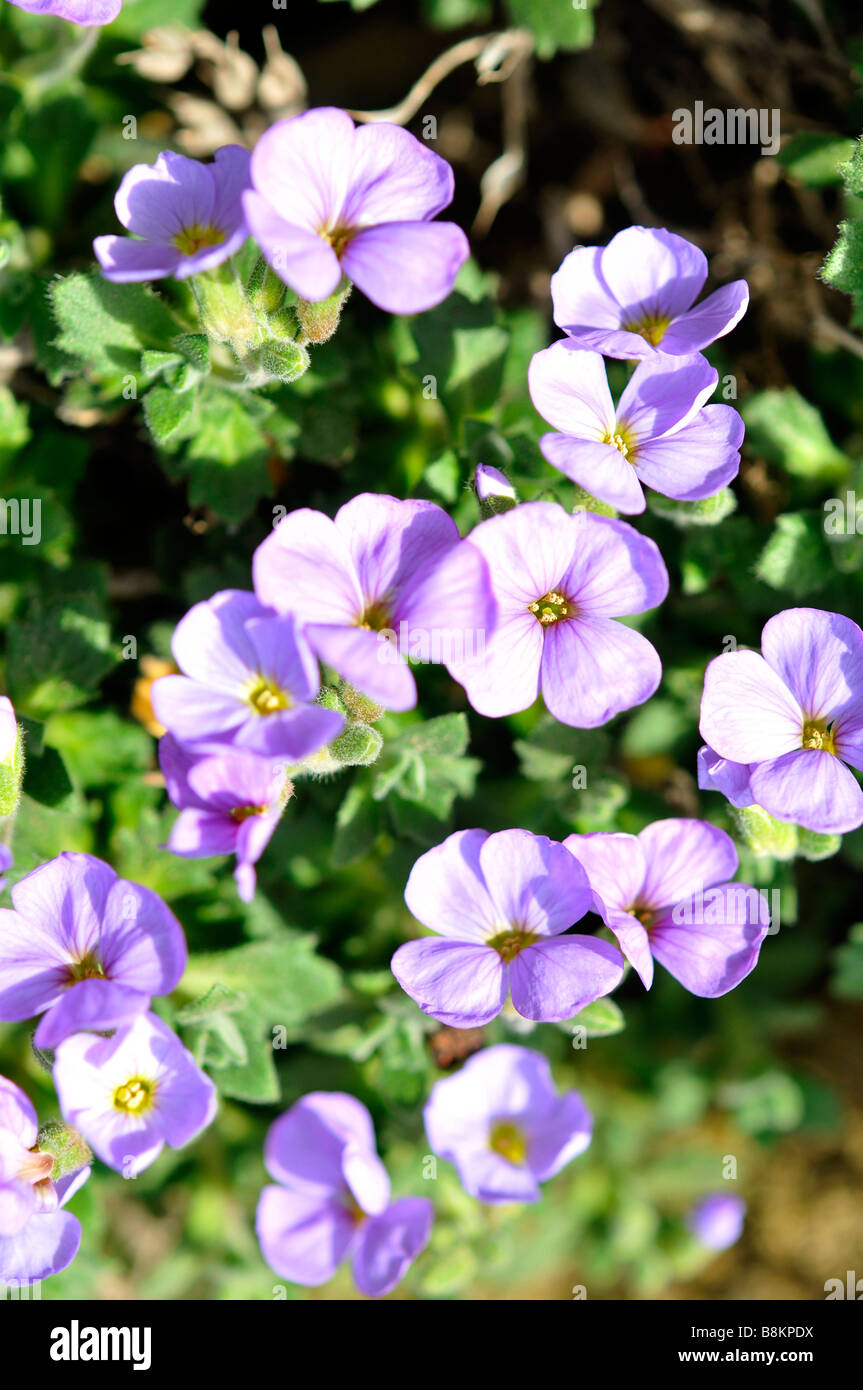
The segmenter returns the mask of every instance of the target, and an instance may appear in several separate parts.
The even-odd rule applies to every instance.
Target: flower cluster
[[[80,1240],[79,1222],[61,1209],[89,1174],[90,1150],[128,1178],[154,1161],[164,1144],[185,1145],[213,1120],[216,1089],[170,1029],[149,1010],[153,997],[173,991],[186,967],[186,946],[181,926],[153,891],[120,878],[107,864],[84,853],[64,853],[22,878],[12,889],[13,910],[0,909],[0,1021],[20,1021],[40,1016],[33,1043],[41,1054],[53,1053],[53,1075],[65,1124],[38,1131],[31,1104],[11,1082],[0,1080],[0,1279],[37,1280],[64,1269],[75,1256]]]
[[[552,280],[554,318],[567,336],[532,358],[528,384],[535,408],[556,432],[543,435],[539,445],[547,461],[595,496],[622,513],[636,514],[645,510],[644,485],[676,500],[694,501],[713,496],[737,475],[744,424],[737,411],[723,404],[706,405],[719,378],[700,351],[733,328],[746,310],[749,292],[743,280],[725,287],[691,308],[707,277],[707,262],[700,249],[669,231],[631,227],[615,236],[607,247],[582,247],[569,254]],[[612,399],[601,354],[639,362],[616,407]]]

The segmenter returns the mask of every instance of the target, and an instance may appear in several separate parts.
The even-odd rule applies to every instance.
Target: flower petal
[[[329,242],[312,230],[285,220],[261,194],[248,189],[243,195],[243,210],[250,233],[258,244],[268,263],[280,278],[302,298],[312,302],[326,299],[335,293],[342,279],[341,265]]]
[[[459,941],[482,943],[501,926],[497,908],[485,882],[480,860],[480,851],[489,838],[488,833],[480,828],[454,832],[441,844],[425,852],[414,863],[405,890],[405,902],[415,918],[425,926],[441,935]]]
[[[769,926],[769,910],[759,891],[744,884],[727,884],[709,889],[703,896],[679,903],[660,918],[650,929],[651,949],[656,960],[692,993],[701,997],[715,998],[726,993],[737,985],[754,969]]]
[[[683,818],[669,818],[653,822],[638,834],[638,839],[643,853],[646,869],[639,904],[655,911],[673,904],[692,892],[725,882],[733,877],[738,867],[738,855],[731,837],[722,830],[705,821]]]
[[[604,617],[565,621],[546,630],[541,672],[543,698],[550,713],[562,723],[578,728],[594,728],[605,724],[616,714],[646,701],[658,687],[662,672],[660,658],[650,642],[639,633],[619,622]]]
[[[500,955],[488,946],[457,941],[424,938],[406,943],[398,948],[392,959],[391,968],[400,985],[425,1013],[454,1028],[482,1027],[499,1013],[506,998],[507,987],[505,970]]]
[[[636,470],[641,481],[664,495],[681,501],[692,501],[713,496],[737,476],[740,462],[739,448],[744,434],[743,420],[731,407],[717,404],[704,407],[692,420],[677,431],[657,440],[652,440],[638,447],[634,461]]]
[[[536,1021],[559,1021],[570,1018],[590,1003],[614,989],[622,980],[624,963],[620,951],[600,939],[576,934],[555,937],[535,943],[520,951],[510,965],[510,984],[513,1006],[523,1017]]]
[[[562,340],[533,355],[528,370],[528,383],[531,399],[537,411],[554,429],[575,438],[596,443],[615,430],[615,410],[607,380],[604,361],[601,354],[577,349],[569,340]]]
[[[354,133],[349,189],[339,219],[348,227],[370,226],[382,223],[426,220],[434,216],[452,201],[454,190],[454,176],[450,165],[402,127],[386,122],[372,122],[359,126]]]
[[[496,911],[498,930],[512,929],[553,937],[565,931],[590,910],[591,892],[586,872],[563,845],[520,828],[492,833],[479,848],[479,859],[482,873]]]
[[[329,1281],[348,1254],[355,1235],[356,1227],[347,1206],[337,1201],[268,1185],[262,1191],[257,1208],[256,1231],[264,1259],[278,1275],[300,1285],[314,1287]]]
[[[863,822],[863,791],[852,773],[839,758],[824,749],[800,749],[751,767],[751,787],[757,803],[779,820],[792,822],[819,833],[843,834],[858,828]]]
[[[807,719],[838,718],[845,712],[860,718],[863,714],[863,632],[856,622],[840,614],[811,608],[794,608],[778,613],[766,623],[762,633],[762,653],[769,666],[774,670],[798,701]]]
[[[412,314],[425,311],[441,303],[450,293],[459,270],[469,257],[470,249],[466,235],[455,223],[399,221],[368,228],[352,238],[343,253],[342,262],[345,273],[378,308],[393,314]]]
[[[678,317],[663,336],[660,346],[662,352],[672,355],[686,355],[700,351],[713,342],[731,331],[746,313],[749,301],[749,289],[746,281],[740,280],[725,285],[707,297],[699,304]]]
[[[699,727],[704,740],[722,757],[741,763],[753,763],[778,757],[801,747],[802,741],[803,715],[798,703],[786,685],[761,655],[748,649],[724,653],[713,659],[706,668]]]
[[[353,1258],[354,1277],[358,1290],[367,1297],[381,1297],[392,1291],[402,1279],[411,1264],[426,1246],[430,1237],[434,1216],[433,1206],[429,1198],[405,1197],[395,1202],[384,1212],[363,1223],[360,1229]]]

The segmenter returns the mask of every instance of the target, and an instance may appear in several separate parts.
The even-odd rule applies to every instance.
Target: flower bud
[[[518,497],[514,488],[502,472],[493,466],[480,463],[475,470],[475,488],[479,502],[482,519],[507,511],[517,505]]]
[[[798,828],[790,823],[777,820],[759,806],[754,805],[744,808],[730,808],[739,834],[745,843],[757,857],[768,856],[781,860],[791,860],[796,854],[798,843]]]
[[[310,364],[309,354],[303,346],[290,340],[267,341],[255,352],[255,361],[269,379],[276,379],[284,383],[291,383],[306,373]]]
[[[254,309],[269,314],[274,313],[280,306],[284,298],[286,286],[277,274],[272,270],[263,256],[260,256],[254,267],[246,287],[248,298]]]
[[[342,283],[334,294],[327,299],[317,302],[298,299],[296,307],[296,314],[303,334],[307,341],[317,344],[325,342],[332,337],[339,325],[342,309],[349,295],[351,287],[349,283]]]
[[[202,329],[212,341],[230,343],[238,350],[259,339],[259,332],[255,315],[233,265],[228,261],[214,269],[192,277],[189,282],[195,295]]]
[[[62,1122],[49,1122],[41,1127],[38,1134],[37,1147],[40,1152],[50,1154],[55,1160],[50,1176],[53,1181],[77,1172],[91,1162],[92,1151],[84,1138],[77,1130]]]
[[[15,812],[20,798],[24,769],[23,735],[19,728],[11,701],[3,695],[0,699],[0,817],[10,816]]]
[[[383,739],[379,731],[369,724],[356,723],[348,726],[329,747],[329,752],[340,766],[364,766],[374,763],[380,754],[383,744]]]
[[[339,687],[339,692],[343,708],[353,722],[364,724],[372,724],[378,721],[384,714],[384,707],[364,695],[346,682],[342,681]]]
[[[573,507],[573,513],[587,511],[612,518],[616,518],[618,514],[616,510],[608,504],[598,499],[581,487],[576,486]]]
[[[841,835],[815,832],[798,826],[798,854],[805,859],[812,861],[817,861],[831,857],[839,851],[842,843]]]

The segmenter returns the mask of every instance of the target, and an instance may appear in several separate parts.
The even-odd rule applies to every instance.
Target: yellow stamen
[[[94,952],[90,952],[78,961],[70,963],[67,967],[67,984],[73,984],[92,978],[104,978],[104,969]]]
[[[820,750],[835,754],[835,728],[826,719],[805,721],[802,732],[802,748],[810,750]]]
[[[252,684],[247,693],[247,699],[257,714],[264,715],[269,715],[291,707],[292,703],[290,696],[265,677],[261,677]]]
[[[487,940],[487,944],[497,950],[504,962],[511,962],[517,954],[538,939],[535,934],[526,931],[515,929],[505,929]]]
[[[635,333],[641,336],[653,346],[657,346],[662,340],[670,324],[671,320],[667,316],[646,314],[640,318],[628,321],[622,324],[623,330]]]
[[[226,239],[224,231],[212,225],[195,224],[181,230],[172,239],[174,246],[185,256],[191,256],[203,249],[223,243]]]
[[[489,1137],[489,1147],[513,1165],[524,1165],[527,1155],[527,1138],[519,1126],[508,1120],[495,1121],[492,1126]]]
[[[154,1102],[155,1086],[153,1082],[141,1077],[134,1077],[115,1089],[113,1097],[113,1104],[116,1109],[128,1114],[142,1114],[151,1108]]]
[[[532,613],[543,626],[548,626],[573,615],[572,607],[564,595],[557,591],[550,591],[528,606],[528,611]]]

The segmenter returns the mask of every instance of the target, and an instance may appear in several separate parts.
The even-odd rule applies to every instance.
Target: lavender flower
[[[356,1286],[367,1297],[380,1297],[392,1291],[429,1240],[433,1218],[432,1203],[426,1198],[407,1197],[391,1202],[389,1177],[376,1151],[372,1120],[364,1105],[348,1094],[315,1092],[304,1096],[275,1122],[268,1133],[265,1149],[265,1164],[276,1185],[264,1187],[258,1204],[256,1230],[265,1260],[281,1276],[300,1285],[317,1286],[330,1280],[343,1260],[351,1258]]]
[[[532,501],[481,523],[465,542],[486,560],[498,609],[498,625],[481,661],[451,664],[451,672],[465,685],[471,704],[483,715],[498,717],[529,708],[542,692],[548,710],[563,723],[584,729],[602,725],[619,712],[645,701],[656,690],[662,674],[658,653],[642,635],[614,619],[654,608],[667,596],[668,575],[656,544],[623,522],[583,512],[572,516],[555,503]]]
[[[168,151],[159,155],[154,166],[136,164],[125,175],[114,199],[117,218],[134,236],[103,235],[94,240],[94,250],[105,278],[118,283],[173,277],[180,280],[215,268],[240,249],[248,236],[240,195],[249,184],[249,153],[240,146],[225,146],[216,151],[214,163],[208,164]]]
[[[234,854],[238,862],[234,874],[240,899],[247,902],[253,900],[256,883],[255,865],[276,829],[290,788],[283,766],[253,754],[229,749],[200,754],[179,743],[168,733],[159,742],[159,758],[170,800],[182,811],[171,831],[167,847],[178,856],[195,857]]]
[[[416,860],[408,880],[404,899],[414,916],[443,939],[417,939],[400,946],[391,960],[394,976],[425,1013],[455,1028],[484,1026],[502,1010],[509,990],[517,1013],[533,1021],[566,1020],[594,1000],[615,988],[622,978],[623,962],[618,950],[594,937],[564,934],[591,906],[591,892],[587,877],[562,845],[517,828],[492,834],[476,829],[457,832]]]
[[[255,552],[253,567],[255,588],[260,600],[279,612],[296,616],[319,657],[364,694],[393,710],[407,710],[416,704],[416,684],[404,657],[445,662],[452,671],[456,660],[470,670],[494,627],[495,611],[485,561],[473,546],[461,541],[454,521],[432,502],[364,493],[340,508],[334,520],[319,512],[303,508],[289,514]]]
[[[149,889],[119,878],[107,864],[87,854],[64,852],[18,881],[12,889],[13,910],[0,909],[0,1020],[19,1021],[44,1014],[34,1036],[37,1047],[51,1048],[77,1030],[103,1031],[119,1027],[149,1007],[151,997],[168,993],[176,986],[186,966],[186,947],[182,927],[161,899]]]
[[[62,1112],[67,1121],[82,1133],[103,1162],[130,1178],[137,1175],[157,1158],[165,1144],[178,1149],[188,1143],[213,1121],[216,1109],[216,1089],[171,1029],[152,1013],[144,1013],[106,1039],[82,1033],[67,1038],[57,1047],[53,1074]]]
[[[701,250],[681,237],[665,230],[633,226],[618,233],[606,247],[579,247],[570,253],[550,281],[555,321],[579,346],[615,358],[651,358],[658,355],[690,356],[731,331],[748,307],[748,285],[742,280],[728,284],[692,307],[707,278],[707,261]]]
[[[855,622],[839,614],[811,608],[783,610],[768,621],[762,632],[762,655],[750,650],[727,652],[714,659],[706,670],[699,729],[716,756],[748,767],[752,800],[778,820],[793,822],[815,832],[842,834],[863,825],[863,791],[849,768],[863,769],[863,632]]]
[[[82,26],[103,26],[112,22],[120,12],[123,0],[10,0],[10,2],[28,13],[49,14]]]
[[[0,892],[4,891],[8,885],[8,880],[5,876],[7,872],[12,866],[14,862],[14,858],[12,852],[8,846],[0,844]]]
[[[516,505],[518,500],[515,489],[503,473],[493,466],[480,463],[476,466],[474,482],[481,513],[484,518],[510,509]]]
[[[181,741],[197,746],[225,742],[269,757],[300,761],[340,734],[345,722],[340,714],[311,703],[319,689],[319,676],[314,654],[296,622],[290,617],[279,617],[262,606],[250,592],[227,589],[194,606],[177,625],[172,642],[174,656],[184,675],[166,675],[153,683],[152,702],[158,720]]]
[[[687,1223],[695,1237],[706,1247],[715,1251],[725,1250],[736,1243],[742,1233],[746,1211],[746,1204],[743,1198],[731,1193],[718,1192],[707,1196],[696,1204],[689,1214]]]
[[[572,340],[562,340],[532,357],[528,375],[531,398],[538,412],[560,433],[543,434],[539,446],[548,462],[613,508],[631,514],[645,511],[644,485],[674,499],[691,501],[713,496],[737,475],[744,428],[740,415],[727,405],[705,405],[719,377],[702,356],[656,359],[640,362],[615,408],[608,385],[604,363],[599,353],[581,350]]]
[[[438,1155],[454,1163],[465,1191],[486,1203],[536,1202],[541,1196],[539,1184],[552,1177],[589,1146],[593,1121],[577,1090],[558,1096],[548,1060],[543,1054],[520,1046],[503,1044],[484,1049],[469,1059],[457,1074],[435,1082],[423,1114],[430,1147]]]
[[[736,808],[743,808],[753,805],[755,800],[750,783],[750,770],[748,765],[733,762],[719,757],[714,750],[705,745],[699,751],[697,757],[697,781],[700,789],[718,791],[724,794],[729,802]]]
[[[729,881],[737,871],[738,856],[730,836],[704,821],[672,818],[651,824],[638,834],[604,833],[569,836],[563,843],[585,869],[594,895],[593,905],[611,931],[647,989],[651,987],[655,959],[691,993],[705,997],[717,997],[731,990],[754,969],[770,921],[765,901],[755,888]]]
[[[6,762],[15,751],[18,739],[18,727],[16,715],[12,703],[7,696],[0,696],[0,764]]]
[[[8,1281],[25,1282],[42,1280],[65,1269],[72,1263],[80,1247],[81,1229],[78,1219],[61,1209],[89,1177],[90,1169],[86,1164],[55,1181],[52,1176],[56,1168],[55,1157],[49,1152],[40,1150],[38,1123],[35,1110],[26,1095],[10,1080],[0,1075],[0,1288]]]
[[[456,224],[430,220],[453,199],[453,173],[448,164],[402,128],[382,122],[355,127],[346,112],[333,108],[320,108],[277,122],[260,139],[251,158],[252,189],[243,198],[249,228],[274,270],[303,300],[322,301],[334,295],[345,275],[380,308],[399,315],[420,312],[438,304],[450,293],[456,274],[470,253],[466,236]]]

